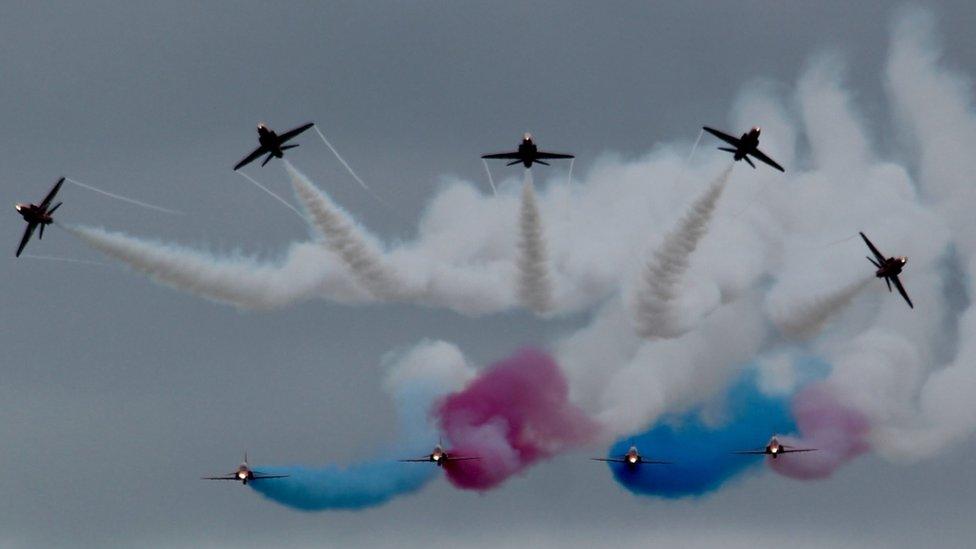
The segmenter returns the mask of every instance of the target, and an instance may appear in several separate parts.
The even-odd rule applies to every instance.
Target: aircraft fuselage
[[[259,142],[260,145],[265,148],[274,156],[278,158],[283,158],[283,152],[281,148],[281,140],[277,133],[262,124],[258,126]]]
[[[14,207],[26,222],[35,224],[46,225],[53,223],[53,217],[40,207],[33,204],[18,204]]]
[[[886,278],[896,276],[900,274],[907,263],[908,258],[904,256],[892,257],[885,260],[881,267],[876,270],[876,278]]]
[[[759,142],[759,137],[762,129],[758,127],[753,127],[749,132],[742,134],[740,141],[740,145],[734,154],[734,159],[737,161],[741,160],[751,153],[757,150]]]
[[[523,139],[518,148],[518,152],[521,158],[523,164],[526,168],[530,168],[538,152],[538,148],[530,136],[523,137]]]

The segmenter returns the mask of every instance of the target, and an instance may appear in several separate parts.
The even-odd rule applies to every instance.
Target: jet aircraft
[[[870,262],[877,267],[876,278],[884,278],[891,293],[893,284],[911,308],[914,308],[913,304],[901,282],[898,275],[901,274],[902,270],[907,263],[908,258],[904,256],[890,257],[886,258],[873,244],[866,236],[863,232],[859,233],[871,251],[875,258],[867,257]]]
[[[43,238],[44,230],[45,226],[53,223],[53,214],[62,203],[60,202],[56,205],[51,207],[54,198],[66,179],[62,176],[39,205],[22,203],[16,204],[15,208],[27,223],[27,225],[16,253],[18,258],[30,239],[36,228],[40,225],[39,239]]]
[[[227,480],[238,481],[247,486],[249,481],[259,480],[281,478],[285,478],[290,475],[275,475],[262,473],[254,471],[248,466],[247,455],[245,451],[243,462],[238,466],[237,470],[226,475],[210,477],[201,477],[205,480]]]
[[[727,151],[733,154],[735,161],[744,160],[755,169],[755,165],[749,157],[749,155],[765,163],[782,172],[785,172],[784,168],[768,156],[758,149],[759,139],[761,128],[757,127],[752,128],[749,132],[743,134],[740,138],[736,138],[730,135],[715,129],[706,126],[702,129],[732,145],[735,148],[719,147],[719,150]]]
[[[252,162],[264,154],[268,155],[260,165],[264,166],[269,162],[272,157],[282,158],[285,150],[291,149],[300,146],[297,144],[285,145],[285,143],[313,126],[315,123],[308,123],[288,131],[279,135],[262,123],[257,126],[257,130],[259,139],[260,146],[239,162],[234,168],[234,171]]]
[[[643,464],[670,464],[674,463],[669,461],[651,460],[642,457],[635,446],[631,446],[627,453],[619,457],[601,458],[591,458],[592,460],[605,462],[618,463],[622,463],[630,467],[636,467]]]
[[[780,443],[777,436],[773,435],[764,449],[732,452],[735,454],[746,455],[768,455],[775,459],[781,454],[807,452],[815,451],[818,449],[810,448],[796,448]]]
[[[417,463],[422,462],[427,462],[434,463],[439,467],[443,467],[445,463],[461,461],[476,460],[481,459],[478,457],[463,457],[455,456],[444,450],[441,443],[438,443],[430,454],[422,458],[414,459],[400,459],[399,462],[413,462]]]
[[[517,151],[504,153],[488,154],[482,156],[483,159],[511,159],[507,166],[522,163],[527,169],[531,167],[533,163],[537,163],[545,165],[551,165],[544,160],[555,159],[572,159],[575,155],[544,152],[539,150],[530,133],[525,133]]]

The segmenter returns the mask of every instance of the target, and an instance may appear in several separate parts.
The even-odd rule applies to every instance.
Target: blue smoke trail
[[[267,498],[296,509],[307,511],[340,510],[354,510],[380,505],[396,497],[418,491],[435,476],[438,468],[421,463],[398,463],[396,459],[417,457],[427,454],[436,442],[436,436],[427,419],[431,403],[445,391],[431,383],[420,383],[415,381],[406,387],[398,389],[395,398],[400,429],[400,440],[379,457],[345,466],[330,465],[318,468],[295,466],[261,467],[256,469],[263,473],[291,475],[287,478],[252,481],[249,486]]]
[[[672,461],[672,464],[631,467],[620,463],[608,463],[617,482],[634,494],[673,499],[690,496],[699,496],[716,490],[734,476],[762,465],[764,457],[756,456],[732,455],[732,451],[762,448],[773,433],[792,433],[797,429],[789,409],[789,397],[783,395],[771,396],[763,394],[757,386],[757,373],[749,369],[725,395],[725,413],[722,425],[708,425],[701,419],[701,410],[695,410],[677,417],[664,418],[646,432],[619,440],[610,448],[610,456],[621,456],[634,444],[642,454],[651,459]]]

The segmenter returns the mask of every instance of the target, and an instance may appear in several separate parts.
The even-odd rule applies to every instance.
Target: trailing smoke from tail
[[[530,170],[526,169],[524,179],[519,221],[520,226],[517,263],[519,275],[518,284],[518,295],[521,303],[536,314],[544,314],[552,310],[553,302],[551,284],[548,267],[548,258],[541,220],[536,201],[533,178]]]
[[[244,258],[232,258],[218,259],[209,254],[174,245],[147,241],[120,233],[82,226],[64,226],[65,230],[100,252],[122,262],[161,283],[213,300],[249,309],[268,309],[294,302],[311,292],[320,291],[352,301],[367,301],[371,298],[342,270],[334,267],[338,261],[319,246],[312,244],[298,244],[293,246],[285,262],[280,265],[263,264]]]
[[[788,304],[783,302],[790,298],[776,293],[771,294],[768,300],[771,318],[776,326],[783,335],[793,339],[805,339],[817,335],[828,321],[843,310],[874,278],[873,273],[830,294],[813,298],[802,304]]]
[[[293,508],[307,511],[350,510],[378,506],[396,497],[416,492],[436,476],[439,468],[420,464],[399,463],[396,459],[418,456],[430,451],[437,438],[428,419],[431,406],[444,393],[459,388],[472,374],[457,348],[442,342],[424,342],[400,359],[388,376],[386,389],[393,392],[398,414],[399,442],[381,452],[381,456],[358,462],[346,467],[334,465],[312,468],[295,466],[261,467],[261,473],[289,475],[285,478],[253,481],[248,485],[267,498]]]
[[[757,456],[741,456],[729,455],[732,451],[756,448],[765,443],[773,433],[790,432],[795,429],[786,397],[765,395],[758,389],[755,372],[747,372],[730,390],[725,397],[725,412],[718,426],[703,419],[701,408],[677,417],[664,418],[646,432],[619,440],[608,450],[611,456],[623,455],[632,444],[643,454],[651,458],[674,462],[667,465],[651,465],[632,467],[618,463],[608,463],[617,482],[634,494],[667,498],[699,496],[715,491],[732,478],[750,469],[757,469],[762,462]]]
[[[449,395],[442,401],[436,413],[441,428],[452,445],[450,450],[458,455],[478,457],[480,459],[446,464],[445,470],[451,483],[462,489],[486,490],[494,487],[540,460],[548,458],[561,451],[587,442],[597,434],[598,426],[569,400],[569,386],[558,365],[548,354],[536,349],[524,349],[491,366],[460,392]]]
[[[705,192],[693,203],[676,228],[666,235],[660,246],[655,252],[643,271],[637,296],[636,317],[637,331],[640,336],[647,339],[674,338],[690,330],[688,322],[681,318],[675,303],[678,296],[683,276],[688,269],[690,257],[705,234],[717,203],[730,177],[732,169],[731,164],[712,183]]]
[[[810,480],[825,478],[847,462],[871,449],[867,438],[871,429],[868,419],[864,414],[841,401],[827,384],[820,383],[804,388],[792,398],[791,408],[801,437],[781,437],[781,442],[787,445],[805,448],[816,448],[817,451],[785,455],[782,459],[767,460],[771,468],[778,473],[795,479]]]
[[[398,297],[400,285],[395,279],[393,270],[386,262],[379,247],[343,210],[333,203],[329,197],[289,163],[285,160],[284,165],[292,181],[296,194],[306,209],[315,227],[323,233],[327,247],[341,257],[355,276],[372,295],[379,299],[392,299]]]

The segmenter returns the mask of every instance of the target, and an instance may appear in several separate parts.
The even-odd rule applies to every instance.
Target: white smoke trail
[[[805,339],[815,336],[829,320],[847,306],[875,277],[872,273],[863,278],[827,295],[815,296],[798,304],[787,297],[783,297],[774,290],[767,300],[769,313],[775,325],[783,335],[793,339]],[[811,285],[805,292],[817,292],[816,287]]]
[[[364,302],[370,298],[325,250],[314,244],[294,245],[283,265],[269,265],[243,258],[217,259],[210,255],[177,246],[150,242],[115,232],[81,226],[64,226],[66,230],[97,250],[149,276],[159,282],[216,301],[250,309],[267,309],[283,306],[311,293],[321,292],[347,302]]]
[[[482,159],[483,163],[488,179],[491,188],[493,192],[493,195],[497,196],[497,190],[493,180],[491,172],[487,162],[485,159]]]
[[[521,206],[519,220],[520,233],[517,262],[519,271],[518,292],[520,301],[525,307],[538,314],[544,314],[552,310],[553,304],[551,282],[549,274],[548,257],[540,215],[536,202],[532,172],[526,168],[524,177]]]
[[[646,339],[673,338],[690,329],[678,315],[675,304],[683,277],[688,268],[691,255],[704,235],[717,203],[733,170],[731,164],[719,175],[702,195],[693,203],[676,228],[666,235],[663,242],[655,252],[643,271],[637,295],[636,316],[637,332]]]
[[[326,245],[343,260],[351,271],[369,292],[378,299],[394,299],[401,296],[400,290],[403,285],[396,280],[395,274],[385,259],[381,250],[347,214],[332,202],[326,194],[315,186],[287,161],[283,163],[291,178],[295,192],[307,211],[315,227],[323,233]]]
[[[280,203],[296,214],[304,221],[305,217],[302,213],[283,198],[266,187],[242,171],[234,171],[246,179]]]
[[[67,177],[64,179],[68,182],[85,189],[90,190],[108,197],[145,208],[174,215],[185,215],[181,212],[146,203],[109,192]]]
[[[570,186],[572,185],[572,176],[574,167],[575,159],[576,158],[571,158],[570,160],[570,164],[567,177],[567,185]]]

